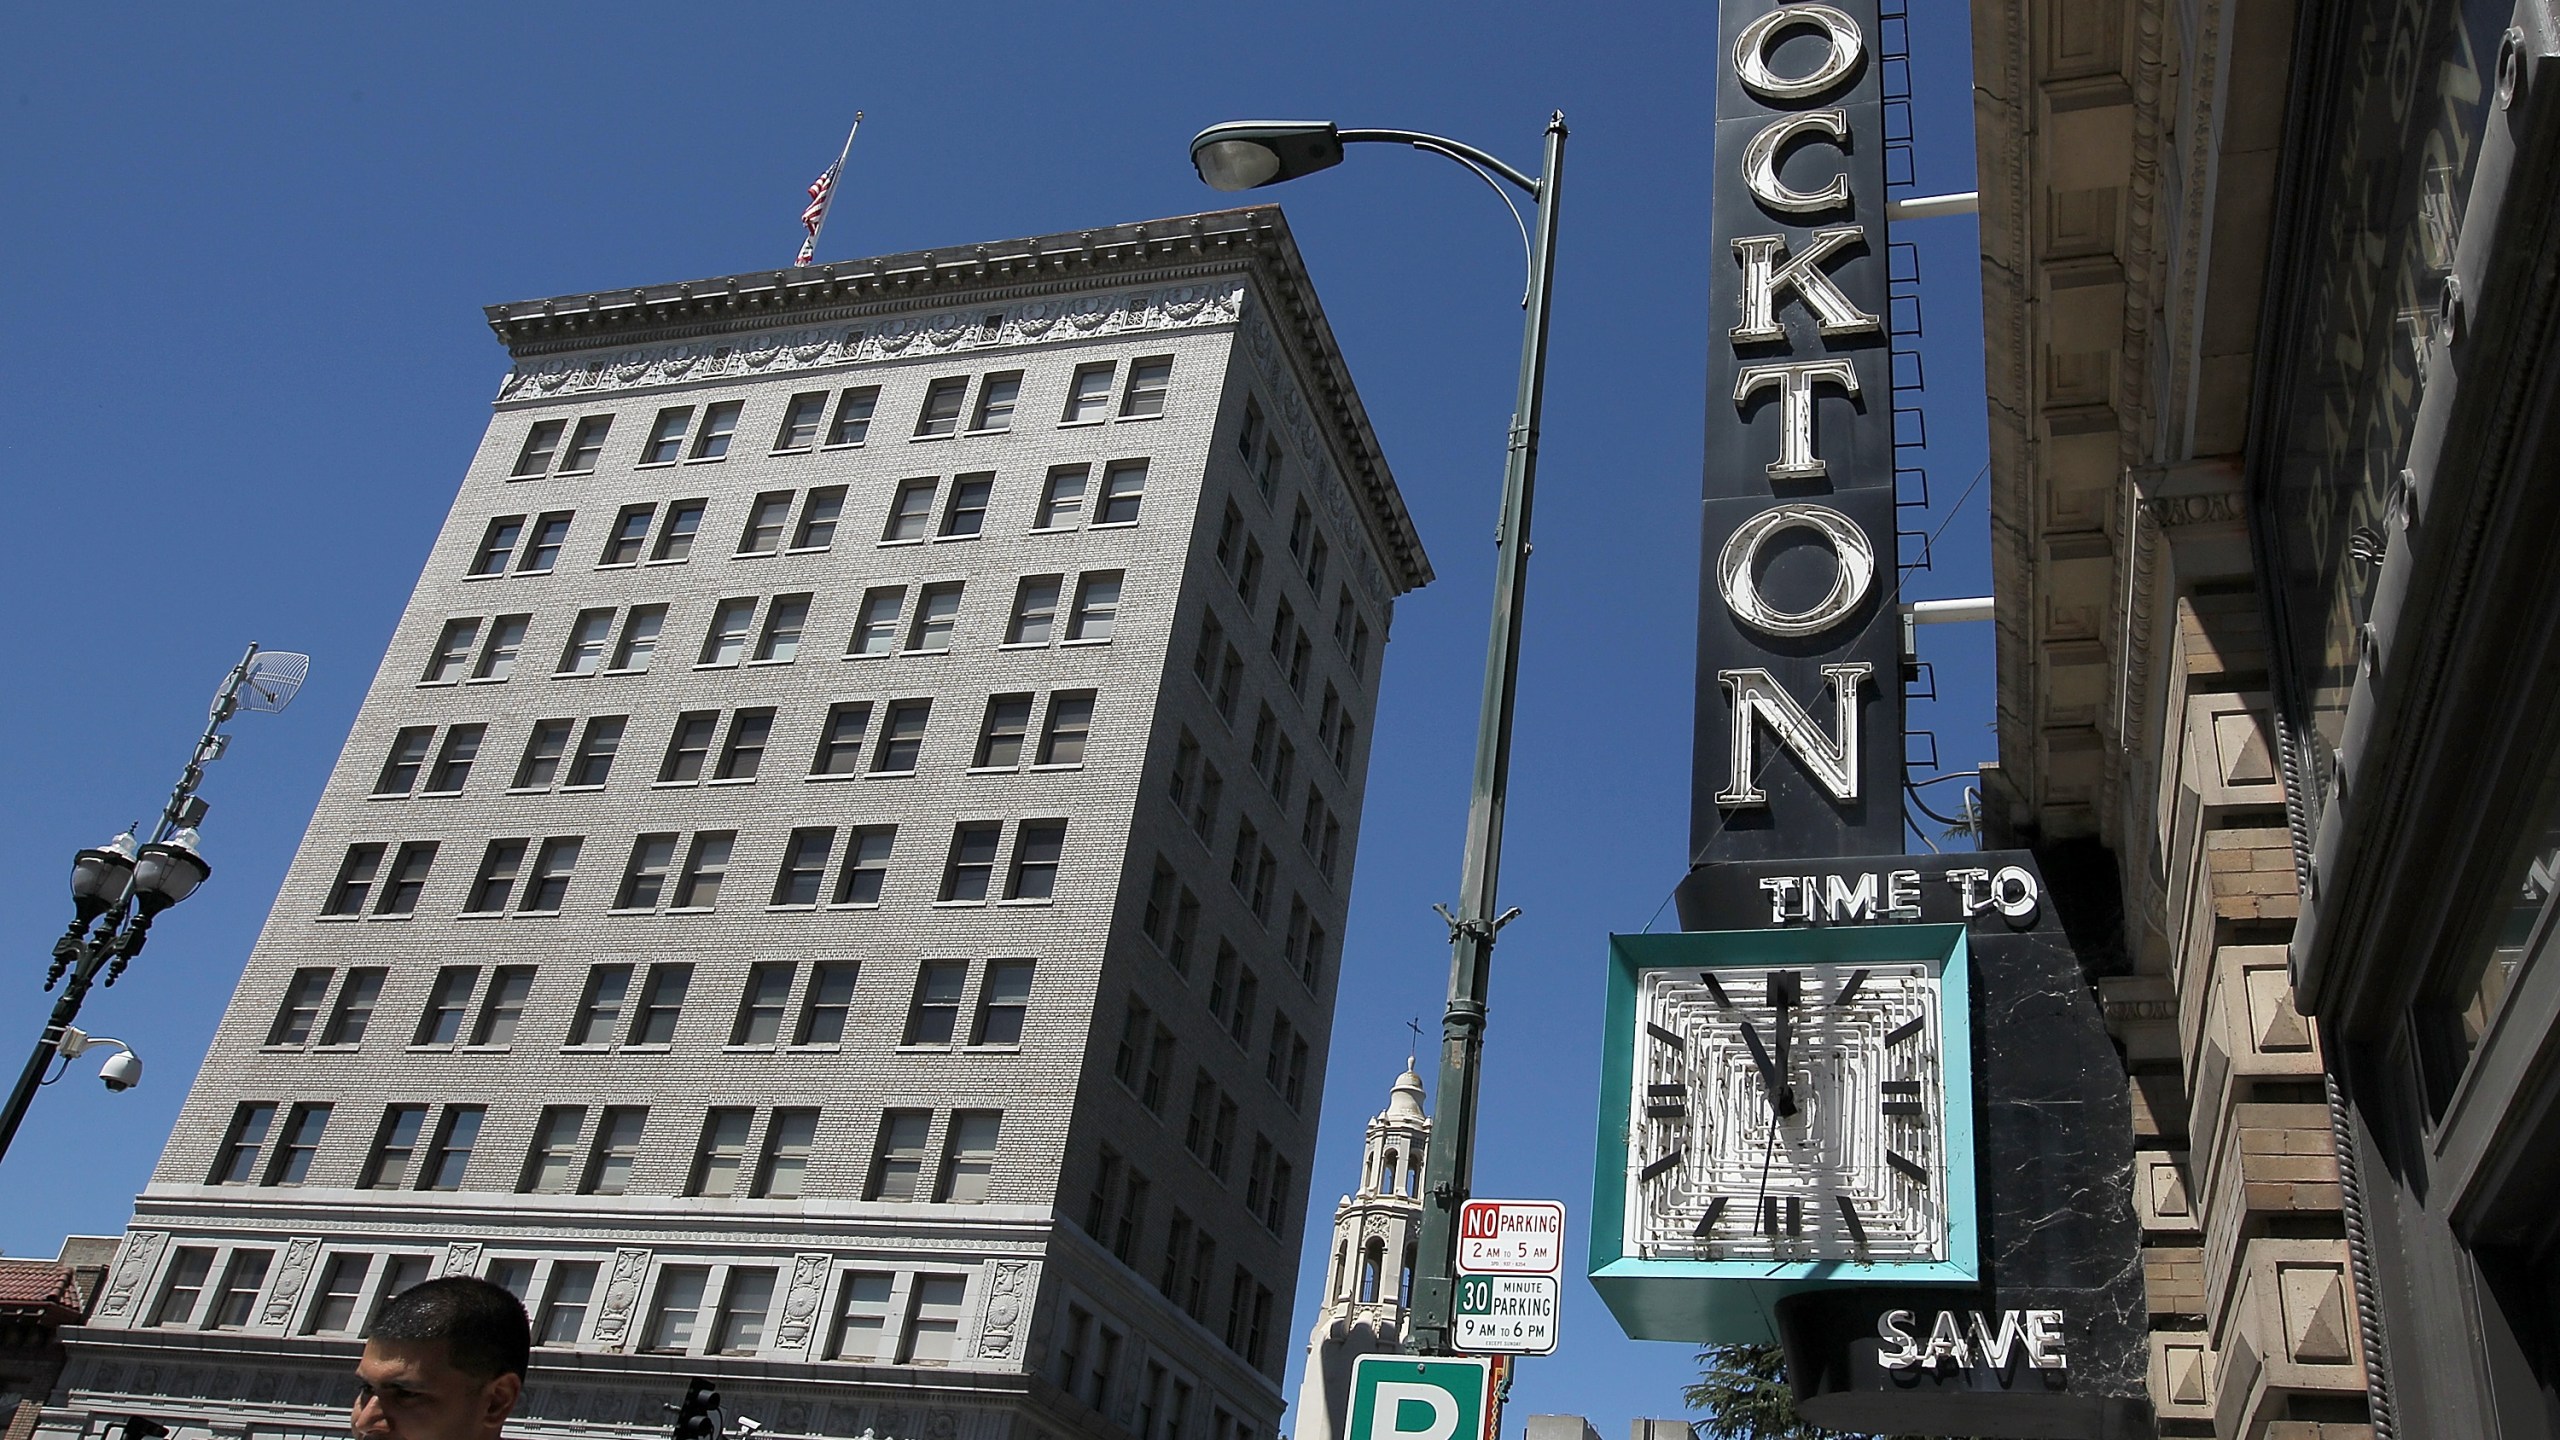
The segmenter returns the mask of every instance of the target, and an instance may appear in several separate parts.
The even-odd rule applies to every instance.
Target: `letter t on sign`
[[[1764,468],[1773,481],[1799,481],[1825,478],[1829,468],[1814,451],[1815,381],[1829,381],[1838,385],[1845,396],[1856,398],[1861,390],[1852,363],[1844,359],[1763,364],[1743,367],[1738,373],[1733,397],[1737,406],[1747,403],[1753,394],[1774,384],[1779,390],[1780,450],[1778,458]]]

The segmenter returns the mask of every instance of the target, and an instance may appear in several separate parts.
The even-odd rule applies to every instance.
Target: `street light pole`
[[[1491,182],[1497,174],[1536,200],[1517,397],[1509,433],[1497,541],[1499,549],[1458,912],[1441,911],[1451,930],[1452,954],[1440,1065],[1423,1183],[1425,1203],[1416,1257],[1408,1349],[1425,1354],[1448,1353],[1455,1292],[1456,1220],[1471,1187],[1481,1055],[1493,948],[1499,931],[1518,911],[1496,912],[1531,521],[1566,124],[1559,110],[1546,126],[1542,175],[1533,180],[1481,150],[1436,136],[1397,130],[1338,130],[1326,122],[1239,122],[1210,128],[1193,141],[1193,158],[1205,181],[1226,190],[1280,182],[1339,162],[1343,143],[1374,140],[1402,143],[1454,158]]]
[[[241,710],[279,712],[298,690],[307,671],[309,657],[285,652],[264,652],[253,644],[218,690],[199,742],[147,843],[140,844],[127,832],[105,846],[77,852],[72,875],[75,920],[55,944],[45,989],[62,982],[63,990],[0,1116],[0,1159],[4,1157],[46,1073],[57,1059],[75,1054],[83,1037],[71,1027],[94,984],[111,985],[140,950],[158,913],[190,896],[211,871],[198,853],[197,825],[210,807],[196,794],[205,764],[223,755],[230,738],[220,728]],[[116,1088],[128,1088],[140,1065],[133,1061],[121,1073],[111,1068],[108,1077]]]

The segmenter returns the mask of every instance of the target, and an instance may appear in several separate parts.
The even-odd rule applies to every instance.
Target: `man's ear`
[[[524,1381],[520,1374],[510,1372],[498,1376],[489,1382],[483,1393],[484,1409],[482,1424],[493,1433],[510,1417],[521,1396]]]

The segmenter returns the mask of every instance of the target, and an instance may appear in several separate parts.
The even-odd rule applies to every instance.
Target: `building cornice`
[[[1268,336],[1286,347],[1306,390],[1305,417],[1360,503],[1361,520],[1385,562],[1384,586],[1393,595],[1427,584],[1434,575],[1285,221],[1276,207],[1254,207],[976,245],[492,305],[484,313],[518,365],[500,391],[501,402],[598,389],[857,363],[997,343],[1032,344],[1138,330],[1242,323],[1243,291],[1220,280],[1243,279],[1267,312]],[[1101,307],[1041,303],[1070,295],[1088,296],[1100,286],[1124,290]],[[759,334],[764,343],[706,347],[689,342]],[[974,328],[990,306],[998,310],[998,330],[985,341]]]

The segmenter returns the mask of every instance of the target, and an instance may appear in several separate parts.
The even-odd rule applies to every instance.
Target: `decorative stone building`
[[[1430,1129],[1423,1084],[1411,1057],[1391,1092],[1389,1107],[1368,1121],[1359,1189],[1338,1200],[1334,1218],[1334,1239],[1322,1303],[1309,1337],[1308,1358],[1291,1424],[1292,1440],[1333,1440],[1344,1417],[1352,1362],[1359,1356],[1393,1350],[1404,1342],[1421,1220],[1420,1187]]]
[[[70,1365],[44,1434],[99,1437],[115,1414],[149,1412],[184,1439],[341,1434],[356,1339],[383,1298],[430,1274],[481,1274],[525,1298],[540,1342],[516,1432],[555,1436],[655,1433],[688,1374],[718,1375],[730,1409],[780,1436],[1245,1440],[1272,1432],[1378,674],[1395,598],[1430,572],[1283,220],[1270,208],[491,307],[515,367]]]
[[[2084,0],[2046,7],[2005,0],[1974,8],[2002,764],[1987,786],[1993,842],[2035,845],[2100,968],[2106,1012],[2132,1072],[2159,1433],[2222,1437],[2543,1436],[2560,1430],[2560,1324],[2551,1183],[2560,1147],[2560,975],[2550,958],[2557,617],[2560,364],[2553,195],[2560,192],[2560,29],[2546,0]]]

